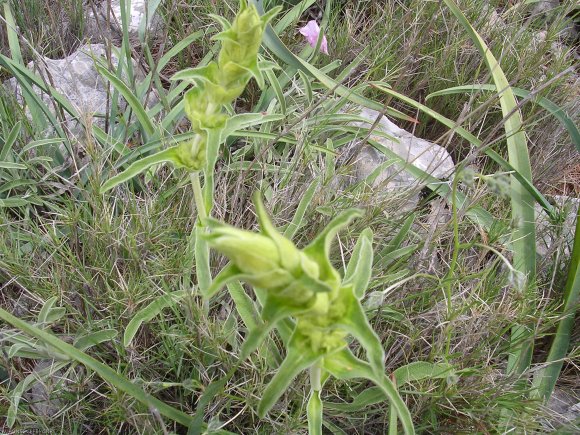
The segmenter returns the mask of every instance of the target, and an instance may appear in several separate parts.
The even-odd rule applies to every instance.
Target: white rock
[[[109,1],[104,1],[94,8],[89,5],[86,7],[85,34],[89,38],[94,42],[101,42],[105,39],[119,40],[122,36],[121,13],[121,0],[110,0],[110,10],[108,10]],[[139,39],[139,31],[142,24],[152,37],[156,37],[160,35],[163,29],[163,22],[157,13],[148,17],[147,10],[148,0],[131,0],[128,18],[128,29],[129,37],[133,40]],[[109,23],[110,27],[106,24]]]
[[[100,60],[108,66],[106,47],[102,44],[86,44],[68,57],[55,60],[43,57],[38,61],[32,61],[26,67],[43,77],[46,82],[51,84],[75,109],[79,114],[80,118],[84,120],[106,112],[109,96],[107,83],[96,70],[95,63]],[[81,124],[74,118],[66,112],[64,113],[66,127],[73,133],[80,133]],[[6,86],[14,92],[18,100],[22,102],[22,93],[19,85],[14,77],[4,82]],[[35,86],[34,88],[50,110],[54,112],[54,100],[48,95]],[[110,64],[117,69],[119,61],[114,48],[111,53]],[[138,79],[144,77],[144,73],[138,68],[137,64],[133,62],[134,73]],[[92,121],[103,128],[104,119],[96,118]],[[149,101],[148,108],[158,101],[154,95]],[[122,99],[119,105],[123,110],[126,104]]]
[[[106,50],[104,44],[87,44],[66,58],[55,60],[43,57],[38,61],[32,61],[27,65],[28,69],[35,72],[41,76],[69,101],[83,119],[89,118],[106,111],[108,94],[106,82],[95,69],[95,59],[101,58],[107,65],[106,56]],[[15,92],[17,99],[22,100],[21,90],[16,78],[11,78],[4,84]],[[65,112],[66,126],[72,132],[77,132],[80,127],[77,120]],[[35,87],[35,89],[50,110],[54,111],[54,103],[52,97]],[[111,57],[111,63],[115,68],[118,64],[118,59],[112,52]],[[95,120],[99,124],[104,124],[103,120]]]
[[[364,144],[359,152],[359,140],[365,137],[380,113],[366,108],[358,111],[358,116],[365,118],[365,122],[354,122],[350,124],[361,127],[359,139],[347,145],[344,151],[342,160],[347,164],[352,165],[353,176],[346,184],[350,184],[365,180],[382,165],[384,166],[371,184],[378,194],[391,194],[395,191],[414,189],[416,193],[410,198],[406,208],[411,208],[415,206],[418,200],[418,189],[425,185],[425,180],[419,180],[408,172],[403,169],[401,165],[396,163],[389,165],[390,158],[368,144]],[[396,125],[383,115],[376,127],[375,133],[371,134],[370,138],[391,150],[407,162],[412,164],[432,176],[440,179],[449,177],[454,172],[454,163],[449,153],[443,147],[417,137]],[[394,140],[377,133],[383,133],[392,136]]]

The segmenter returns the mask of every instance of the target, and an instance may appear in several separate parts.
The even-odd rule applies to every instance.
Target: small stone
[[[353,175],[349,178],[345,177],[339,182],[348,185],[368,179],[371,174],[376,175],[372,181],[371,187],[380,195],[391,195],[396,192],[415,190],[415,194],[408,198],[407,204],[403,208],[407,210],[415,207],[419,199],[418,190],[426,184],[425,180],[419,180],[401,167],[397,162],[388,163],[392,160],[369,144],[360,144],[360,138],[345,146],[343,156],[339,161],[339,165],[350,165]],[[377,134],[371,134],[370,138],[392,151],[402,158],[435,178],[442,179],[449,177],[454,171],[454,163],[449,153],[443,147],[417,137],[396,125],[384,115],[376,127]],[[355,111],[359,117],[366,118],[365,122],[352,122],[351,125],[362,127],[366,129],[371,128],[380,112],[365,108]],[[362,140],[368,131],[364,130],[358,135]],[[394,139],[390,139],[379,133],[387,134]]]
[[[121,0],[112,0],[110,3],[110,10],[108,10],[109,1],[104,1],[93,8],[88,5],[87,9],[85,23],[85,36],[89,38],[92,42],[103,42],[106,40],[111,40],[118,43],[121,40],[123,32],[121,22]],[[146,29],[153,38],[159,37],[163,29],[163,22],[158,14],[153,14],[151,17],[147,16],[147,0],[132,0],[128,17],[128,28],[129,38],[134,42],[139,41],[139,30],[142,22],[147,19]]]

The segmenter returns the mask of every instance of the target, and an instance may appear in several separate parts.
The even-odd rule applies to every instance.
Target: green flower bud
[[[328,354],[339,350],[345,347],[347,343],[345,339],[347,334],[344,330],[332,327],[319,327],[312,323],[308,317],[300,317],[297,322],[296,333],[299,338],[295,342],[300,342],[302,346],[308,347],[313,352],[321,354]]]
[[[243,67],[248,67],[256,61],[257,56],[260,45],[265,24],[254,6],[242,3],[242,7],[232,24],[231,28],[220,34],[223,42],[218,61],[220,69],[225,73],[224,77],[227,83],[236,80],[235,75],[244,73]],[[223,69],[230,63],[236,64],[242,67],[238,70],[233,70],[231,66],[227,72]]]
[[[222,127],[227,119],[227,115],[220,112],[214,99],[208,92],[203,89],[196,87],[187,92],[184,99],[185,105],[185,112],[192,124],[192,130],[200,134],[206,129],[218,128]],[[213,106],[215,110],[207,110]]]
[[[206,147],[205,138],[200,141],[187,141],[180,143],[176,150],[175,158],[178,162],[174,162],[175,166],[184,168],[193,171],[197,171],[202,170],[206,162]]]
[[[260,234],[238,229],[225,225],[219,225],[212,233],[206,236],[211,247],[228,257],[247,278],[248,282],[261,288],[270,289],[288,286],[294,279],[291,272],[283,267],[281,255],[288,256],[298,255],[298,250],[293,246],[282,254],[277,245],[270,237]]]

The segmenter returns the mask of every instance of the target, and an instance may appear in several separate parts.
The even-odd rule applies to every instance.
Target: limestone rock
[[[107,39],[119,42],[122,37],[121,12],[121,0],[110,0],[110,10],[108,10],[109,1],[103,1],[99,4],[95,6],[86,5],[85,35],[94,42],[102,42]],[[129,37],[134,41],[138,41],[140,29],[142,23],[151,36],[156,37],[160,35],[163,29],[163,23],[158,14],[149,15],[147,11],[148,0],[132,0],[129,13],[128,26]]]
[[[342,184],[348,185],[366,180],[372,175],[371,187],[375,190],[378,195],[391,194],[398,191],[414,190],[414,195],[407,200],[406,209],[414,207],[418,201],[418,189],[425,185],[425,180],[419,180],[391,159],[369,144],[360,144],[360,139],[346,145],[342,158],[339,161],[339,165],[351,165],[352,175],[349,180],[342,180]],[[402,158],[435,178],[443,179],[448,177],[454,172],[454,163],[449,153],[443,147],[417,137],[396,125],[383,115],[370,137]],[[362,128],[358,138],[364,138],[380,113],[366,108],[353,112],[366,120],[350,124]]]
[[[44,79],[46,83],[50,83],[78,112],[81,119],[85,120],[106,112],[109,96],[107,83],[97,71],[95,64],[99,59],[106,65],[108,64],[106,47],[102,44],[86,44],[68,57],[55,60],[43,57],[37,61],[33,61],[26,65],[28,69],[37,73]],[[82,126],[77,119],[65,112],[65,127],[75,136],[83,134]],[[22,93],[19,85],[14,77],[5,82],[5,86],[13,92],[18,100],[22,102]],[[54,110],[54,102],[50,96],[35,87],[35,89],[50,110]],[[116,69],[119,61],[114,49],[111,53],[110,64]],[[134,62],[133,66],[138,78],[145,76]],[[95,118],[93,122],[102,127],[104,126],[103,118]],[[120,105],[122,109],[126,107],[126,103],[121,100]],[[150,99],[150,105],[156,104],[155,98]]]

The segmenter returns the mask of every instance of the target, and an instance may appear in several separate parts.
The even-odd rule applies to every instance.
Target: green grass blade
[[[126,378],[120,375],[114,370],[71,345],[63,341],[51,334],[27,323],[19,319],[0,307],[0,318],[13,326],[34,337],[95,372],[112,386],[128,394],[146,406],[156,409],[159,413],[183,425],[188,426],[193,420],[191,416],[177,409],[172,407],[148,394]]]
[[[526,138],[514,93],[500,65],[482,38],[472,26],[453,0],[443,0],[464,28],[483,57],[492,77],[497,91],[500,95],[500,105],[505,119],[504,124],[508,149],[509,161],[513,169],[532,184],[532,176]],[[536,278],[536,238],[534,198],[526,188],[516,178],[512,176],[512,190],[511,194],[512,214],[512,220],[515,224],[512,236],[513,262],[514,268],[523,274],[528,281],[526,287],[532,289]],[[508,373],[520,374],[529,368],[531,361],[533,344],[531,340],[531,335],[523,325],[516,325],[512,331],[512,347],[508,364]]]
[[[122,95],[133,110],[144,132],[146,137],[153,135],[155,129],[150,119],[145,110],[131,89],[121,80],[101,65],[96,64],[97,71],[112,84],[117,91]]]
[[[13,127],[6,138],[4,144],[0,150],[0,162],[7,158],[9,152],[11,151],[19,136],[21,131],[22,124],[19,120]]]
[[[543,97],[533,97],[531,101],[535,102],[552,114],[555,118],[559,120],[566,129],[570,135],[571,139],[578,151],[580,151],[580,132],[574,122],[566,114],[562,108],[547,98]],[[472,85],[458,86],[445,89],[432,93],[426,97],[426,100],[438,96],[457,94],[482,90],[491,91],[495,91],[497,86],[490,84],[474,84]],[[515,95],[522,98],[526,98],[532,93],[529,91],[524,89],[512,87],[512,90]]]
[[[482,141],[460,126],[457,126],[455,122],[441,115],[428,107],[390,89],[381,84],[373,83],[374,87],[411,105],[440,122],[457,133],[476,147],[482,146]],[[486,148],[482,151],[498,164],[506,171],[510,171],[516,179],[543,208],[550,217],[555,217],[555,212],[554,208],[526,176],[492,149]]]
[[[175,157],[175,149],[178,147],[171,147],[152,155],[139,160],[130,165],[127,169],[106,181],[101,187],[101,194],[113,188],[118,185],[127,181],[148,169],[150,167],[157,164],[167,162],[179,163]]]
[[[130,345],[142,324],[150,321],[156,317],[166,308],[173,306],[186,297],[187,293],[184,291],[178,291],[161,296],[136,313],[126,327],[123,338],[123,345],[126,347]]]
[[[10,2],[6,1],[8,2],[4,2],[4,19],[6,22],[6,29],[9,47],[11,56],[14,61],[21,65],[24,65],[22,54],[20,48],[19,40],[17,30],[17,25],[13,15],[12,10],[10,6]]]
[[[537,394],[545,401],[549,400],[559,376],[565,358],[569,347],[576,313],[580,299],[580,208],[577,213],[575,234],[572,254],[565,288],[564,295],[564,316],[560,321],[546,361],[547,365],[534,375],[533,383],[537,390]]]

